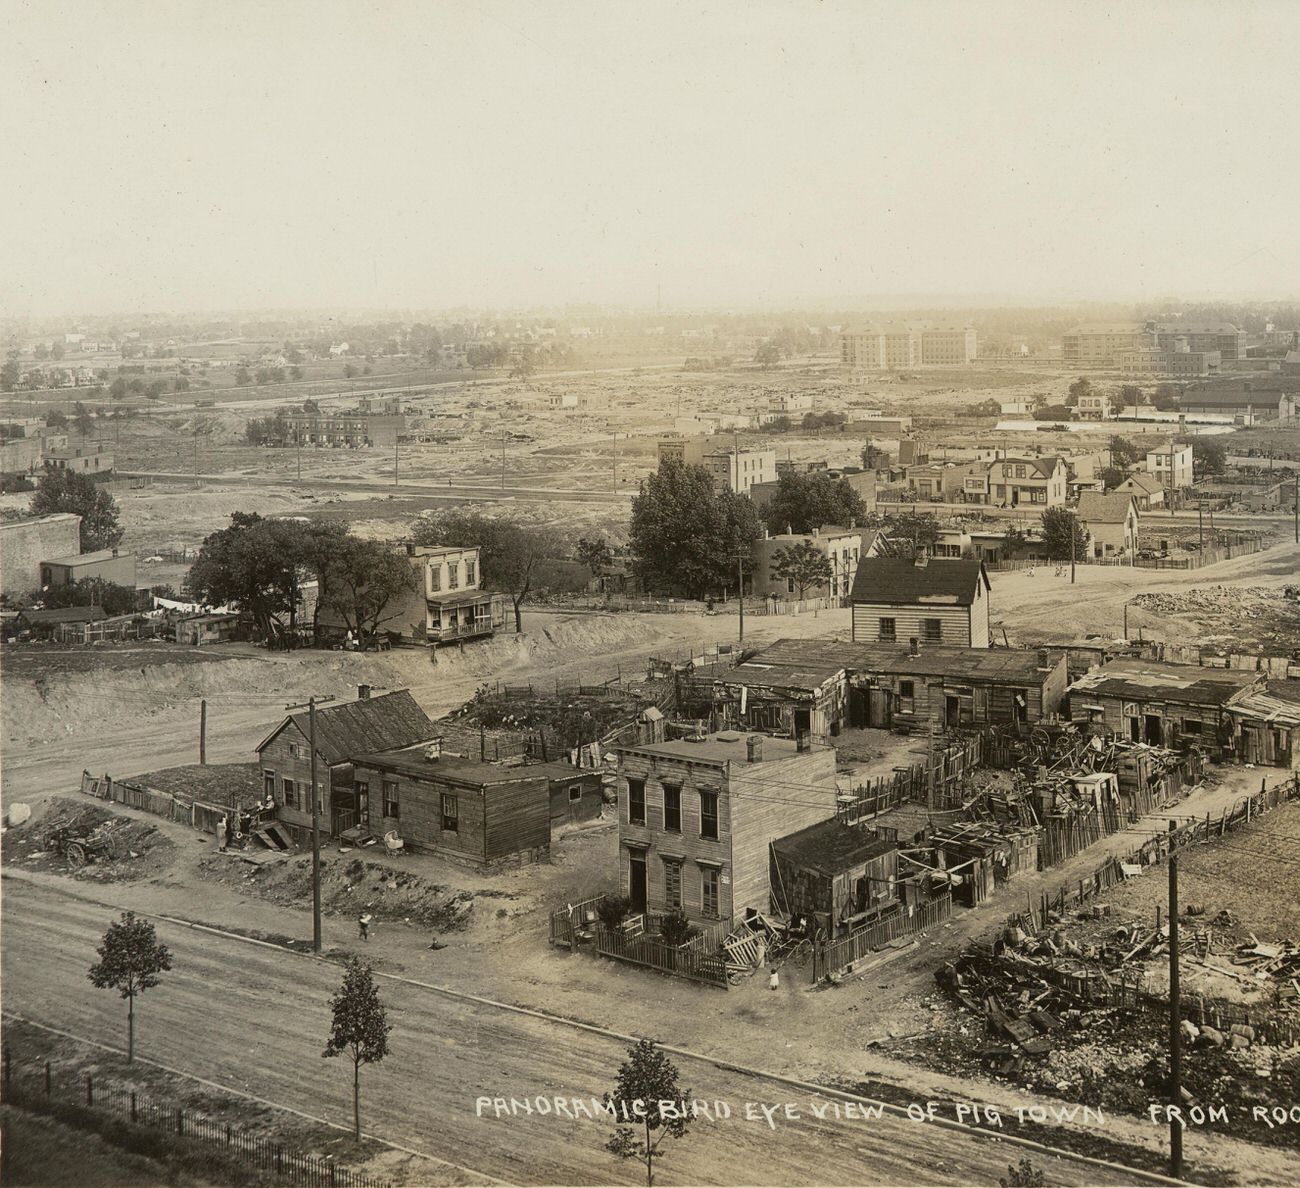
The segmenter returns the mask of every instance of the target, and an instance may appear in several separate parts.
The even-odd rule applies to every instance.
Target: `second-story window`
[[[471,586],[475,583],[476,579],[475,573],[476,567],[474,560],[467,560],[465,564],[466,580],[466,585]]]
[[[448,589],[457,589],[459,584],[459,562],[449,562],[448,567]]]
[[[700,837],[707,839],[717,839],[719,835],[718,814],[718,795],[717,791],[701,790],[699,794],[700,798]]]
[[[628,786],[629,798],[628,802],[629,824],[644,825],[646,821],[645,781],[640,779],[628,779]]]
[[[664,827],[666,831],[681,832],[681,787],[664,784],[663,788],[664,806]]]
[[[441,565],[431,565],[428,570],[428,587],[431,592],[437,592],[441,590]]]

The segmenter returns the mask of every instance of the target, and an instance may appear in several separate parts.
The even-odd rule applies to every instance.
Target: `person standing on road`
[[[779,990],[779,974],[777,969],[774,967],[770,969],[769,982],[769,990],[774,991]]]
[[[360,938],[364,941],[368,941],[371,922],[373,921],[370,913],[364,912],[359,916],[359,932]]]

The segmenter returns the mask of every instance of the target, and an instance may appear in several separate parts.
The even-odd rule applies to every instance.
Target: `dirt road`
[[[547,1116],[478,1117],[477,1098],[579,1097],[588,1105],[610,1087],[624,1048],[615,1040],[522,1015],[456,1000],[387,978],[380,985],[394,1027],[389,1060],[364,1074],[363,1127],[369,1132],[507,1182],[547,1184],[636,1183],[638,1171],[603,1152],[608,1122]],[[137,1019],[141,1055],[288,1106],[346,1124],[350,1107],[348,1069],[318,1056],[329,1027],[327,1000],[340,978],[339,966],[164,923],[158,931],[174,954],[174,969],[141,1001]],[[888,1184],[994,1183],[1018,1151],[993,1140],[885,1115],[872,1121],[817,1119],[809,1096],[774,1081],[724,1071],[704,1062],[682,1061],[682,1080],[694,1099],[730,1102],[731,1119],[699,1122],[688,1140],[671,1149],[658,1174],[664,1183],[729,1184],[871,1183]],[[4,1009],[105,1043],[121,1044],[124,1024],[121,1000],[92,988],[84,975],[111,912],[46,888],[10,879],[5,885]],[[1039,1155],[1050,1184],[1128,1183],[1128,1177],[1091,1165]],[[744,1119],[746,1103],[794,1103],[799,1118],[774,1123]]]

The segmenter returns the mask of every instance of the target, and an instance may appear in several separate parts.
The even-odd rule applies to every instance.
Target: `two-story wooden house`
[[[421,564],[426,614],[425,639],[431,647],[491,636],[506,623],[505,597],[483,589],[479,547],[445,547],[411,546],[410,553]]]
[[[359,755],[434,739],[438,730],[405,689],[371,698],[368,686],[361,686],[357,701],[320,705],[316,712],[317,789],[321,833],[338,836],[369,817],[364,792],[354,785],[354,763]],[[311,788],[311,758],[309,712],[306,708],[291,713],[256,747],[264,793],[274,799],[278,817],[300,845],[309,841],[312,821]]]
[[[852,637],[854,641],[892,643],[917,639],[922,642],[981,648],[989,647],[989,599],[991,588],[984,565],[980,560],[930,558],[921,549],[913,560],[885,557],[865,558],[860,561],[850,599],[852,606]]]
[[[835,751],[804,738],[797,741],[722,731],[712,735],[620,748],[618,767],[619,827],[621,888],[637,909],[665,914],[680,909],[693,921],[730,919],[750,907],[766,912],[770,905],[769,843],[801,828],[834,815],[836,808]]]

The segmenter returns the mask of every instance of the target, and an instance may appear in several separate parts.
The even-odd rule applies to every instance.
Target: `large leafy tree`
[[[645,1164],[647,1187],[654,1184],[654,1161],[662,1157],[660,1147],[666,1137],[681,1138],[688,1132],[689,1120],[682,1105],[691,1099],[690,1091],[679,1086],[677,1068],[663,1051],[652,1041],[642,1039],[628,1049],[627,1058],[620,1067],[614,1092],[604,1094],[605,1105],[613,1109],[617,1118],[630,1123],[617,1126],[614,1135],[606,1142],[606,1149],[623,1159],[635,1159]]]
[[[86,552],[113,547],[121,541],[124,531],[120,524],[117,504],[110,493],[88,476],[63,469],[54,469],[44,474],[39,481],[30,504],[30,511],[36,515],[71,513],[81,517],[80,534],[80,548]]]
[[[1214,438],[1192,437],[1180,438],[1178,444],[1191,444],[1193,453],[1193,467],[1195,475],[1199,477],[1224,474],[1226,469],[1227,455],[1224,445]]]
[[[109,925],[98,948],[99,961],[89,969],[88,978],[94,986],[103,989],[116,989],[128,1002],[128,1062],[133,1062],[134,1046],[134,1001],[136,996],[159,984],[161,973],[172,968],[171,952],[157,939],[154,926],[151,922],[137,919],[133,912],[124,912],[119,921]]]
[[[814,472],[801,474],[786,472],[779,477],[777,491],[773,494],[765,513],[766,524],[774,531],[807,532],[824,525],[846,525],[859,523],[866,517],[866,508],[860,496],[845,479],[834,479],[823,473]]]
[[[1042,535],[1045,548],[1050,559],[1059,561],[1078,560],[1086,559],[1089,535],[1074,511],[1063,508],[1050,508],[1042,513]]]
[[[886,513],[880,512],[872,513],[867,519],[867,525],[884,533],[889,543],[889,550],[896,555],[909,555],[919,548],[932,549],[938,540],[940,529],[935,513],[900,510]]]
[[[359,1142],[361,1137],[359,1098],[359,1071],[362,1064],[379,1063],[388,1053],[388,1036],[391,1030],[369,966],[354,957],[348,964],[342,984],[331,999],[332,1017],[332,1031],[322,1056],[327,1059],[347,1054],[353,1061],[354,1137]]]
[[[733,583],[738,556],[747,560],[760,531],[757,512],[752,501],[731,491],[716,492],[708,470],[670,458],[662,461],[658,469],[642,482],[639,494],[633,499],[629,539],[637,575],[643,588],[654,593],[706,597]]]
[[[810,588],[829,584],[833,573],[830,561],[826,555],[809,542],[801,542],[774,550],[770,572],[773,580],[793,583],[799,600],[804,600],[806,591]]]
[[[510,521],[455,507],[421,519],[411,536],[416,544],[480,548],[481,575],[484,586],[506,591],[512,599],[517,633],[522,631],[522,606],[537,584],[539,566],[549,555],[548,539],[542,533]]]
[[[338,614],[362,642],[401,611],[401,595],[414,592],[417,587],[416,574],[408,559],[386,543],[345,535],[333,555],[321,568],[327,606]]]
[[[1143,455],[1137,444],[1130,439],[1117,435],[1111,437],[1109,443],[1109,452],[1113,466],[1123,469],[1131,466]]]
[[[255,513],[233,513],[231,525],[206,537],[185,581],[186,589],[195,600],[214,606],[234,602],[252,616],[262,636],[270,641],[279,631],[279,616],[286,615],[293,629],[302,571],[306,558],[304,526],[294,521],[268,520]]]

